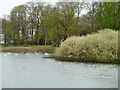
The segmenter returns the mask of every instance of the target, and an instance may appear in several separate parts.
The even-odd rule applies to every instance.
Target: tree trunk
[[[34,31],[33,22],[33,18],[32,21],[32,34],[31,32],[32,36],[31,34],[32,45],[33,43],[33,29]]]
[[[38,35],[39,31],[38,33],[39,29],[39,20],[38,18],[37,29],[37,46],[39,46],[39,37]]]
[[[45,47],[47,44],[47,33],[45,36]]]
[[[6,41],[7,41],[6,38],[6,33],[5,35],[4,40],[5,48],[7,46]]]
[[[14,36],[14,40],[13,38],[14,42],[14,46],[16,47],[16,43],[15,34]]]
[[[31,37],[32,43],[33,45],[33,29],[34,29],[32,25],[32,33]]]
[[[25,48],[27,45],[27,33],[25,28]]]
[[[25,30],[24,34],[25,32],[24,41],[24,45],[26,48],[27,44],[27,35],[26,28],[25,26]]]
[[[77,20],[77,25],[79,22],[79,14],[80,16],[79,7],[78,9]]]
[[[19,29],[18,32],[18,47],[20,44],[20,40]]]
[[[92,5],[92,30],[94,30],[94,2]]]
[[[24,33],[24,29],[22,25],[22,41],[24,45],[24,35],[25,37]]]
[[[20,44],[20,37],[19,33],[20,29],[19,31],[20,27],[20,24],[19,19],[20,15],[18,18],[18,29],[17,27],[18,31],[17,33],[18,35],[18,47]]]
[[[39,41],[38,30],[39,27],[37,25],[37,46],[39,46]]]

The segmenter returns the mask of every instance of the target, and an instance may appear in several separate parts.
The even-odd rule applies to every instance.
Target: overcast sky
[[[10,15],[10,10],[11,12],[12,8],[18,5],[25,4],[27,2],[32,1],[36,1],[34,0],[0,0],[0,18],[3,17],[5,16],[3,15]],[[41,0],[45,2],[50,2],[54,3],[58,1],[68,1],[66,0]],[[112,1],[117,1],[117,2],[120,0],[83,0],[86,1],[109,1],[107,2]],[[82,14],[86,14],[86,11],[84,10],[82,10]],[[82,1],[80,0],[72,0],[75,1]],[[38,1],[39,1],[40,0],[38,0]]]
[[[5,14],[6,15],[10,15],[10,11],[11,11],[13,7],[23,4],[27,3],[25,2],[36,1],[34,0],[0,0],[0,18],[3,18]],[[47,2],[51,2],[53,4],[58,1],[66,1],[64,0],[43,0],[41,1]],[[86,14],[86,11],[84,10],[83,9],[81,13],[83,14]],[[35,0],[38,1],[40,0]],[[81,0],[76,0],[79,1]]]
[[[0,17],[3,17],[5,15],[9,15],[11,10],[12,10],[12,8],[18,5],[25,4],[27,2],[32,1],[34,0],[0,0]],[[49,2],[53,2],[53,3],[57,1],[58,0],[44,0],[46,3],[46,1]]]

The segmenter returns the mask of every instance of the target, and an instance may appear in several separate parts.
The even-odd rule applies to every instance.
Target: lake
[[[2,53],[0,53],[0,90],[2,89]]]
[[[39,53],[0,53],[0,54],[2,57],[2,66],[3,72],[2,83],[2,87],[5,88],[118,88],[118,66],[114,64],[115,65],[109,64],[99,64],[76,62],[68,62],[58,61],[52,58],[44,58],[45,54]],[[1,87],[1,83],[0,85]]]

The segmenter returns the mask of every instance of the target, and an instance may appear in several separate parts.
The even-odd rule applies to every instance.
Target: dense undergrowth
[[[104,29],[106,30],[101,30],[97,33],[89,34],[86,36],[73,36],[67,39],[63,42],[61,43],[60,47],[55,50],[55,58],[59,60],[76,61],[93,62],[111,63],[118,63],[118,31],[114,31],[109,29]]]

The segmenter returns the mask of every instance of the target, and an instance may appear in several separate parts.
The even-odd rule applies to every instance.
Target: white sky
[[[0,18],[3,17],[5,16],[3,15],[9,15],[11,10],[12,10],[12,8],[18,5],[25,4],[27,2],[32,1],[36,1],[34,0],[0,0]],[[45,2],[50,2],[54,3],[58,1],[62,1],[60,0],[41,0]],[[86,11],[84,10],[82,10],[82,14],[86,14]],[[103,1],[101,0],[92,0],[95,1]],[[113,1],[111,0],[102,0],[105,1]],[[81,1],[79,0],[73,0],[76,1]],[[84,0],[87,1],[92,1],[90,0]],[[64,1],[68,1],[66,0],[61,0]],[[116,1],[120,1],[118,0],[113,0]],[[39,1],[40,0],[38,0],[38,1]]]
[[[27,3],[25,2],[36,1],[34,0],[0,0],[0,18],[3,18],[5,14],[6,15],[10,15],[10,11],[11,11],[13,7],[23,4]],[[50,2],[54,4],[56,2],[61,0],[41,0],[45,2]],[[86,14],[86,11],[84,10],[82,10],[82,14]],[[35,0],[38,1],[40,0]]]
[[[12,10],[12,8],[18,5],[25,4],[25,3],[31,1],[35,1],[33,0],[0,0],[0,18],[3,17],[5,16],[3,15],[9,15],[11,10]],[[42,0],[45,2],[56,2],[58,0]]]

